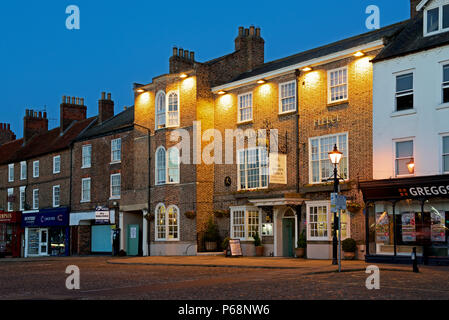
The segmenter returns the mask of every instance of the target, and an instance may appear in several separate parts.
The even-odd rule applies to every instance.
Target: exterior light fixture
[[[337,145],[335,145],[333,151],[329,152],[329,158],[332,164],[334,165],[338,165],[343,155],[343,153],[338,150]]]
[[[359,51],[355,53],[354,56],[357,57],[361,57],[365,55],[362,51]]]
[[[410,162],[407,163],[407,167],[410,174],[413,174],[414,172],[415,166],[414,159],[411,159]]]
[[[182,73],[180,76],[181,79],[184,79],[188,77],[189,76],[185,73]]]
[[[257,81],[258,84],[262,84],[266,83],[266,80],[262,79],[261,79]]]
[[[310,67],[306,67],[301,70],[304,72],[308,72],[312,70],[312,68]]]
[[[222,90],[221,90],[217,92],[218,95],[222,95],[226,94],[226,92]]]
[[[142,88],[138,88],[137,90],[136,88],[136,92],[141,93],[145,92],[146,91]]]

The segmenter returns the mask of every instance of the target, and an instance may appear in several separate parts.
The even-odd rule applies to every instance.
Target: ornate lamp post
[[[339,151],[336,144],[335,143],[333,151],[329,152],[329,158],[331,162],[334,166],[334,193],[338,193],[339,191],[339,181],[337,167],[343,155],[343,153]],[[334,224],[333,233],[333,253],[332,262],[333,266],[338,264],[337,258],[338,250],[337,229],[338,231],[337,213],[335,212],[334,212],[334,219],[333,226]]]

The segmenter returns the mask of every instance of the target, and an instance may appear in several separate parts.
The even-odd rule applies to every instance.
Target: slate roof
[[[93,138],[107,135],[114,132],[120,132],[132,129],[134,125],[134,106],[125,110],[111,118],[105,121],[100,125],[96,123],[87,129],[86,131],[79,135],[76,141],[80,141],[87,140]]]
[[[277,60],[272,61],[264,64],[262,66],[250,71],[241,74],[231,81],[232,82],[252,77],[283,68],[303,62],[325,56],[334,53],[362,45],[385,38],[390,38],[401,30],[407,24],[408,20],[407,20],[366,33],[345,39],[323,46],[296,54]]]
[[[410,20],[403,30],[396,36],[394,40],[385,47],[373,61],[376,62],[422,51],[449,44],[449,32],[444,32],[431,36],[423,37],[423,13],[421,10],[414,19]]]

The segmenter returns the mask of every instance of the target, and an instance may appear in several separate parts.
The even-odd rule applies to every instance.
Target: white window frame
[[[110,199],[120,199],[121,197],[121,173],[117,173],[115,174],[111,174],[110,177]],[[115,177],[119,177],[120,181],[119,188],[119,193],[118,195],[114,195],[113,192],[113,186],[114,188],[113,182],[113,178]],[[116,185],[115,187],[117,187]]]
[[[318,158],[320,155],[321,143],[321,139],[329,138],[336,136],[337,138],[337,146],[339,146],[339,136],[346,136],[346,146],[347,176],[344,181],[349,181],[350,177],[350,168],[349,161],[350,157],[349,150],[349,132],[344,132],[340,133],[332,134],[327,135],[312,137],[308,139],[309,147],[309,163],[308,161],[309,169],[309,184],[321,184],[326,182],[322,180],[330,177],[322,177],[321,159],[318,160],[320,164],[319,169],[320,181],[316,182],[313,181],[313,173],[312,152],[312,140],[318,139]],[[343,156],[338,167],[338,174],[342,177],[341,168],[341,162],[344,158]],[[330,164],[330,160],[328,159],[328,160]]]
[[[53,157],[53,174],[57,174],[61,173],[61,156],[59,155]],[[59,164],[59,168],[57,171],[56,164],[58,160]]]
[[[237,157],[236,155],[237,162],[238,190],[253,190],[268,189],[270,183],[269,178],[269,158],[268,151],[266,151],[267,154],[266,165],[265,169],[267,178],[266,186],[263,186],[263,176],[264,166],[263,168],[260,154],[263,147],[258,147],[254,148],[249,148],[241,149],[237,150]],[[252,151],[256,149],[259,154],[259,187],[253,188],[248,188],[248,162],[245,161],[245,188],[241,188],[241,179],[240,164],[241,166],[240,159],[240,153],[247,151]],[[246,156],[245,159],[246,161]]]
[[[166,128],[167,124],[167,104],[166,97],[167,97],[164,91],[160,90],[161,91],[158,91],[155,97],[155,130]],[[164,104],[164,108],[160,110],[159,110],[158,106],[159,107],[158,103],[160,99],[158,98],[162,95],[163,95],[163,99],[162,100]],[[164,120],[162,124],[160,123],[159,118],[159,117],[163,117]]]
[[[26,188],[25,186],[21,186],[19,190],[19,209],[20,211],[24,211],[25,210],[26,198]]]
[[[297,106],[297,95],[296,80],[280,83],[278,88],[279,94],[279,114],[286,114],[294,112],[296,112]],[[294,92],[293,96],[289,96],[283,97],[282,94],[282,87],[291,85],[293,84]],[[294,98],[293,105],[293,109],[288,109],[290,110],[284,111],[282,110],[283,104],[282,106],[282,101],[286,99],[292,99],[290,98]]]
[[[169,91],[166,95],[166,101],[165,106],[166,114],[165,118],[166,123],[166,127],[169,128],[179,127],[180,125],[180,98],[179,91],[177,90],[171,90],[173,91]],[[173,95],[171,94],[176,94],[177,102],[177,111],[171,111],[169,110],[170,104],[170,95]],[[170,115],[175,113],[177,114],[176,121],[176,123],[172,124],[168,123],[170,122]]]
[[[160,146],[156,149],[155,156],[155,185],[163,185],[167,183],[167,152],[165,148],[166,147]],[[160,163],[158,156],[160,150],[164,150],[164,159],[163,163]],[[159,171],[162,169],[164,170],[164,181],[159,180]],[[163,164],[165,168],[160,168],[158,167]]]
[[[166,152],[166,171],[167,169],[166,178],[166,183],[169,184],[178,184],[180,181],[180,153],[178,148],[176,147],[171,147],[173,148],[169,148]],[[175,151],[175,153],[177,149],[177,157],[178,157],[176,166],[171,167],[170,160],[170,156],[171,152]],[[170,181],[171,177],[170,172],[170,170],[177,170],[177,175],[176,173],[177,180]]]
[[[449,101],[445,102],[444,101],[444,89],[448,89],[449,87],[449,81],[444,82],[444,69],[445,67],[449,68],[449,62],[447,61],[443,63],[442,64],[442,83],[441,94],[441,98],[440,103],[443,104],[449,104]]]
[[[27,178],[27,165],[26,161],[22,161],[21,163],[20,161],[20,180],[26,180]]]
[[[344,102],[348,100],[349,92],[349,80],[348,67],[346,66],[344,67],[338,68],[330,70],[327,71],[327,88],[328,100],[328,104],[332,104],[337,103]],[[346,82],[338,85],[331,86],[331,74],[340,71],[346,71]],[[343,87],[345,86],[346,88],[346,94],[345,98],[334,100],[332,100],[332,88],[337,87]]]
[[[262,209],[256,207],[250,206],[236,206],[234,207],[230,207],[231,214],[230,215],[230,233],[232,239],[239,239],[243,241],[254,241],[253,237],[249,235],[249,217],[248,212],[258,212],[258,231],[260,238],[262,233]],[[244,211],[244,237],[239,237],[235,235],[234,228],[234,216],[235,212],[241,212]]]
[[[449,31],[449,27],[447,27],[443,29],[443,7],[447,5],[449,5],[449,2],[445,2],[439,5],[431,5],[424,10],[423,27],[424,36],[432,36],[441,33]],[[427,25],[428,19],[428,12],[437,8],[438,8],[438,15],[439,13],[438,20],[438,29],[434,31],[430,32],[428,32],[428,23]]]
[[[155,241],[180,241],[180,212],[179,207],[175,205],[171,205],[167,207],[162,203],[159,203],[155,209]],[[170,238],[169,212],[171,208],[175,209],[177,213],[176,219],[176,225],[177,231],[177,237]],[[164,216],[163,223],[161,224],[159,219],[158,212],[160,208],[164,208],[165,211]],[[164,227],[164,237],[160,237],[158,227]]]
[[[86,203],[91,201],[91,190],[92,186],[91,183],[91,178],[89,177],[90,178],[85,178],[81,179],[81,203]],[[84,189],[84,182],[90,181],[89,182],[89,190],[88,195]]]
[[[404,71],[393,73],[394,79],[394,111],[392,111],[396,113],[409,112],[415,110],[415,69],[410,69]],[[410,90],[397,91],[397,78],[403,76],[408,75],[411,74],[412,76],[412,89]],[[412,108],[407,109],[398,111],[397,107],[397,98],[403,96],[409,95],[411,93],[413,96],[413,104]]]
[[[306,209],[307,233],[306,238],[307,236],[307,241],[330,241],[333,236],[332,232],[333,228],[333,214],[330,209],[330,201],[323,200],[325,201],[306,201]],[[311,232],[312,230],[310,226],[312,220],[310,217],[310,208],[314,207],[326,207],[327,213],[326,215],[327,217],[326,221],[327,225],[327,237],[321,237],[311,236]],[[346,229],[346,237],[342,237],[341,239],[344,240],[351,237],[351,215],[347,212],[343,211],[341,215],[346,215],[347,222]]]
[[[38,178],[40,174],[40,163],[38,159],[37,161],[33,161],[33,178]]]
[[[14,202],[7,201],[7,210],[8,212],[12,212],[14,208]],[[6,200],[9,200],[9,197],[14,195],[14,190],[13,188],[9,188],[7,189],[7,193],[8,199]]]
[[[9,164],[8,167],[8,182],[14,182],[14,164]]]
[[[449,174],[449,170],[447,171],[444,170],[444,158],[445,156],[449,157],[449,153],[444,153],[444,145],[443,143],[445,138],[449,139],[449,133],[444,133],[446,134],[441,134],[441,153],[440,151],[441,156],[440,158],[442,162],[441,163],[441,170],[442,174]]]
[[[120,163],[122,158],[122,143],[121,138],[111,139],[111,163]],[[119,157],[118,159],[114,159],[114,155],[118,150],[119,152]],[[117,149],[117,145],[121,147]]]
[[[238,95],[237,100],[238,105],[237,112],[237,122],[238,124],[245,123],[253,121],[254,101],[253,92],[248,92]],[[241,111],[243,110],[241,106],[241,98],[246,96],[250,96],[251,101],[251,105],[244,108],[246,109],[250,109],[250,118],[242,120],[241,119]]]
[[[393,139],[393,169],[394,177],[399,177],[397,178],[404,177],[410,177],[415,176],[416,171],[416,167],[415,148],[415,137],[409,137],[405,138]],[[405,174],[401,175],[397,174],[396,169],[396,161],[405,158],[397,158],[396,151],[396,144],[399,142],[409,142],[407,141],[412,141],[413,145],[413,153],[412,158],[414,159],[415,165],[415,172],[412,174]]]
[[[38,210],[39,208],[39,189],[33,189],[33,210]]]
[[[82,145],[82,165],[81,169],[91,168],[92,160],[92,144]],[[89,159],[87,164],[87,160],[85,159]]]
[[[55,185],[57,186],[53,186],[53,207],[55,208],[60,207],[60,198],[61,192],[60,194],[61,188],[60,190],[60,185]],[[58,190],[58,198],[56,202],[56,199],[56,190]]]

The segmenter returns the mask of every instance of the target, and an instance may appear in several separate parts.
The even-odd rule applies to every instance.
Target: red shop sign
[[[20,218],[19,213],[15,212],[8,212],[0,211],[0,223],[16,223],[20,221]]]

